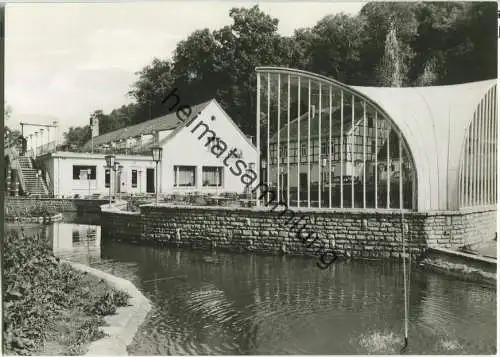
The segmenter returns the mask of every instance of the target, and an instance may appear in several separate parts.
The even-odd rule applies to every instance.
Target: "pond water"
[[[378,261],[338,261],[325,271],[317,268],[313,259],[228,253],[216,253],[167,248],[146,247],[114,242],[101,235],[100,226],[94,221],[73,218],[74,223],[60,222],[48,227],[46,232],[57,255],[85,263],[131,280],[152,302],[153,308],[129,347],[130,355],[237,354],[344,354],[399,353],[402,346],[404,306],[402,268],[400,264]],[[411,274],[408,354],[496,354],[496,292],[494,288],[486,287],[423,271],[413,265]]]

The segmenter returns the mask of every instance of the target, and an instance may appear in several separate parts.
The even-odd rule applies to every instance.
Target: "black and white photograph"
[[[498,54],[498,2],[322,1],[164,1],[12,2],[0,4],[0,82],[3,119],[2,178],[3,231],[1,261],[3,355],[101,356],[214,355],[493,355],[497,354]]]

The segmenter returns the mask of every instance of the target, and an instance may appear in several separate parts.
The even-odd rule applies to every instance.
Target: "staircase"
[[[20,156],[17,158],[19,165],[20,171],[19,173],[22,178],[20,181],[23,183],[23,191],[27,194],[39,196],[43,195],[44,196],[48,195],[49,191],[42,176],[37,176],[37,170],[33,168],[32,162],[30,157],[24,156]]]

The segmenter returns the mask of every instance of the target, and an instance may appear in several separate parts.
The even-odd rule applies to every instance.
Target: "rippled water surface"
[[[324,271],[317,268],[314,260],[286,257],[277,257],[223,253],[213,253],[167,248],[145,247],[112,242],[103,237],[100,242],[100,254],[92,247],[88,249],[93,259],[84,259],[87,263],[131,280],[153,303],[154,307],[129,348],[130,353],[135,355],[194,354],[312,354],[399,353],[402,343],[404,314],[402,268],[399,264],[376,261],[340,261]],[[494,354],[496,350],[496,293],[494,289],[422,271],[412,266],[408,354]],[[85,254],[80,241],[78,254]]]

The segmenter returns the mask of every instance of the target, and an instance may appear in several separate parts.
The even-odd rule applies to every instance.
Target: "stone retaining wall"
[[[127,241],[147,243],[172,244],[197,248],[218,248],[236,251],[250,251],[262,253],[319,256],[327,252],[334,252],[338,255],[349,257],[384,258],[401,257],[402,245],[401,213],[397,211],[326,210],[314,209],[289,210],[285,214],[267,209],[232,208],[218,207],[186,207],[163,205],[158,206],[147,205],[141,207],[141,213],[111,211],[103,212],[103,234]],[[480,212],[436,212],[428,213],[408,212],[404,213],[404,223],[406,238],[412,255],[416,257],[428,247],[438,247],[449,248],[461,246],[470,241],[480,239],[488,240],[493,239],[496,228],[496,210],[486,209]]]
[[[110,237],[117,240],[132,242],[138,241],[141,237],[143,233],[143,224],[140,212],[130,212],[122,211],[116,208],[109,208],[106,204],[101,207],[101,226],[102,232],[106,232],[106,236]]]
[[[57,211],[58,212],[100,212],[100,206],[108,201],[105,200],[95,200],[73,199],[47,198],[38,198],[16,197],[7,197],[5,201],[5,206],[16,210],[24,208],[35,203]]]

